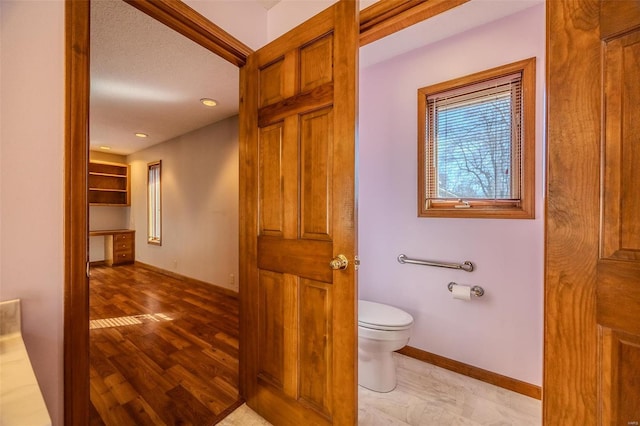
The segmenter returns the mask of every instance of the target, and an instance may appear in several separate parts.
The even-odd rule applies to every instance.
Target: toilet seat
[[[413,317],[406,312],[394,307],[378,303],[362,300],[358,300],[358,326],[370,329],[391,331],[398,330],[405,330],[410,328],[413,323]]]

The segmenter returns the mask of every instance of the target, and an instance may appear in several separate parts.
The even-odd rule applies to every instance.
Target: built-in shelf
[[[109,163],[93,161],[89,163],[89,205],[126,206],[130,205],[130,168],[127,164]]]

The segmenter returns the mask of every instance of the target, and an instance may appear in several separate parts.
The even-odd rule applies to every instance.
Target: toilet
[[[413,322],[413,317],[405,311],[388,305],[363,300],[359,300],[358,305],[358,384],[373,391],[380,392],[390,392],[396,387],[396,368],[392,356],[392,352],[402,348],[408,343]]]

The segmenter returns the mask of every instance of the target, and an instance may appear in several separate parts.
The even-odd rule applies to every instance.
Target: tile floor
[[[451,425],[500,425],[537,426],[541,425],[541,402],[537,400],[398,354],[394,354],[398,370],[398,385],[394,391],[387,393],[378,393],[359,387],[359,425],[373,426],[384,425],[440,426]],[[269,424],[244,404],[219,424],[223,426],[261,426]]]

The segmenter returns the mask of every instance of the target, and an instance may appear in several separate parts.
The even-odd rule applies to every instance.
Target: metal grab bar
[[[400,254],[397,258],[398,262],[402,264],[406,263],[413,264],[428,266],[440,267],[454,269],[460,269],[471,273],[474,269],[473,263],[469,261],[465,261],[463,264],[447,263],[430,261],[415,259],[409,259],[405,254]]]

